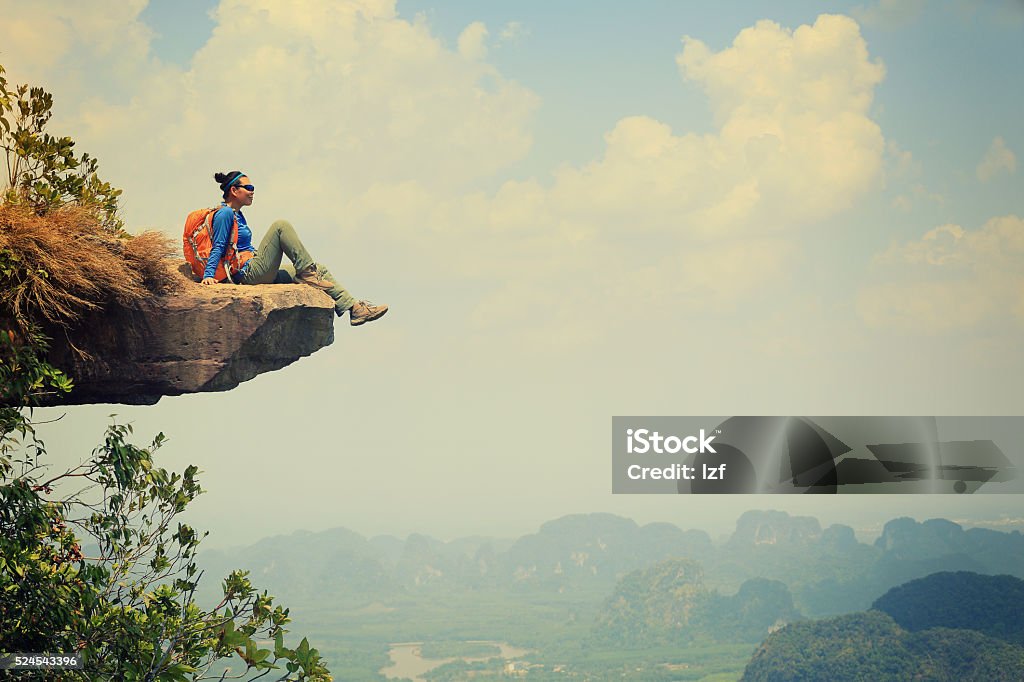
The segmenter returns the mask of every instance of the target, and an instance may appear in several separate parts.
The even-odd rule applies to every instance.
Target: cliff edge
[[[48,360],[71,376],[75,385],[71,393],[41,404],[60,405],[95,403],[154,404],[162,397],[201,392],[226,391],[262,373],[279,369],[334,342],[334,302],[323,292],[300,284],[247,286],[227,285],[203,286],[193,280],[184,262],[176,269],[182,281],[171,293],[124,307],[112,304],[81,319],[71,331],[51,330],[52,345]]]

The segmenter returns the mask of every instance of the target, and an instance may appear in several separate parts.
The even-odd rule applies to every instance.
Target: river
[[[425,682],[421,676],[427,672],[446,663],[460,659],[469,662],[486,660],[496,657],[500,657],[507,660],[517,658],[526,654],[531,650],[514,647],[504,642],[486,641],[472,641],[471,643],[493,644],[501,649],[499,654],[481,656],[477,657],[452,657],[441,659],[425,659],[420,655],[423,642],[390,643],[389,655],[393,664],[379,671],[388,678],[408,678],[416,682]]]

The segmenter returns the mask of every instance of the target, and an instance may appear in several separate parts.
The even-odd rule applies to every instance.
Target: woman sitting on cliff
[[[229,246],[235,220],[238,225],[237,252],[249,252],[253,254],[232,279],[240,284],[303,283],[325,291],[335,302],[335,312],[340,317],[349,311],[351,325],[355,326],[381,318],[389,308],[385,305],[374,305],[367,301],[357,300],[343,287],[337,283],[326,268],[313,260],[290,223],[281,219],[273,223],[257,249],[252,246],[252,233],[241,210],[242,206],[251,206],[255,188],[240,170],[227,173],[215,173],[214,177],[223,192],[222,208],[215,213],[212,223],[214,234],[212,247],[202,281],[204,285],[218,284],[218,280],[214,277],[217,267]],[[293,264],[280,270],[283,255],[287,255]]]

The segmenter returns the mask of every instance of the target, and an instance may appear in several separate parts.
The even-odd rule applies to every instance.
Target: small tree
[[[195,594],[201,575],[195,560],[202,535],[178,519],[189,503],[202,492],[194,465],[179,474],[156,466],[153,455],[166,440],[161,433],[145,448],[130,444],[131,426],[115,423],[106,430],[102,443],[76,466],[54,474],[32,420],[32,406],[42,393],[72,391],[70,378],[46,361],[47,340],[37,324],[40,311],[25,302],[54,299],[36,295],[49,274],[6,241],[4,231],[14,233],[19,213],[4,212],[0,221],[0,418],[0,652],[80,655],[85,669],[53,672],[53,679],[167,680],[238,679],[252,676],[276,680],[330,680],[330,675],[319,655],[304,638],[294,650],[284,645],[289,610],[274,605],[272,597],[255,589],[244,571],[234,571],[223,581],[223,599],[207,608],[196,603]],[[55,215],[61,206],[71,203],[93,212],[105,231],[120,231],[116,202],[120,192],[97,178],[95,158],[74,158],[70,137],[57,139],[42,133],[53,99],[42,89],[22,86],[10,93],[0,65],[0,141],[7,155],[9,187],[1,203],[29,205],[37,216]],[[88,289],[65,299],[89,306],[102,305],[103,289]],[[242,670],[214,674],[213,665],[238,656]],[[56,312],[73,317],[75,310],[57,305]]]
[[[69,137],[55,137],[43,131],[52,114],[53,96],[41,88],[22,84],[9,92],[4,68],[0,64],[0,145],[5,153],[7,186],[4,199],[8,201],[25,201],[41,215],[65,203],[74,202],[96,208],[106,230],[124,236],[123,223],[117,215],[120,190],[101,180],[97,174],[98,160],[85,153],[79,159],[74,152],[75,142]]]
[[[227,677],[240,678],[255,672],[281,671],[270,680],[326,680],[331,679],[317,651],[304,639],[295,650],[283,645],[289,611],[273,604],[273,597],[255,590],[244,571],[235,571],[224,581],[222,601],[205,610],[194,601],[200,574],[195,561],[201,535],[176,518],[201,491],[193,465],[179,475],[154,465],[153,455],[166,439],[160,433],[147,449],[127,442],[132,427],[115,423],[107,429],[104,440],[83,463],[52,476],[42,463],[47,453],[23,411],[0,407],[0,647],[3,651],[80,654],[86,663],[83,672],[66,671],[66,679],[165,680],[195,680],[225,677],[208,673],[217,661],[237,655],[245,668]]]

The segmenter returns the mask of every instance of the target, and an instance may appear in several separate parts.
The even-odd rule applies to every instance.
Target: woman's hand
[[[201,283],[204,285],[210,285],[217,284],[217,281],[212,277],[208,277],[203,279]]]

